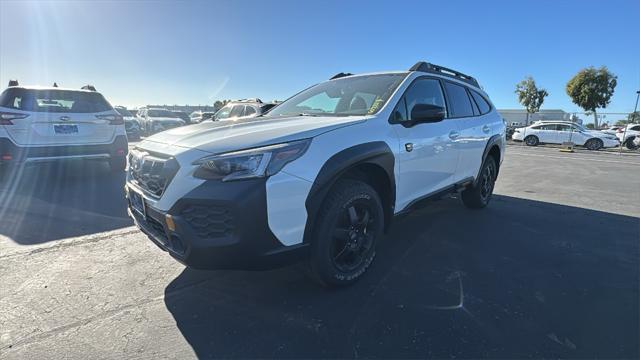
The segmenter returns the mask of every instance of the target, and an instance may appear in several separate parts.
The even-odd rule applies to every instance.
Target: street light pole
[[[622,147],[626,139],[626,134],[629,124],[627,123],[624,128],[623,136],[620,144],[619,155],[621,155],[622,149]],[[636,102],[634,108],[634,112],[631,114],[634,116],[634,120],[636,115],[638,105],[638,101],[640,98],[640,90],[639,90],[635,92],[637,93]]]

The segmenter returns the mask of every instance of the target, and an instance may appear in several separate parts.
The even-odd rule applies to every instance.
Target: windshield
[[[133,114],[131,112],[124,108],[115,108],[116,111],[121,115],[125,117],[133,117]]]
[[[214,116],[215,120],[220,120],[229,118],[232,109],[232,105],[226,105],[217,112],[216,112]],[[203,116],[204,118],[204,113]]]
[[[377,113],[384,105],[405,77],[406,73],[388,74],[348,77],[324,82],[305,90],[272,109],[267,116],[276,116],[297,115],[301,114],[310,115],[345,116],[369,115]]]
[[[148,116],[153,117],[160,117],[177,118],[176,114],[170,111],[162,109],[150,109],[148,112]]]

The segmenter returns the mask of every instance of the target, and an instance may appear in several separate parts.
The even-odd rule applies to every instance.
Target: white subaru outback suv
[[[71,160],[103,160],[109,162],[112,171],[124,171],[128,146],[123,117],[115,111],[106,99],[90,85],[80,90],[55,87],[34,87],[18,86],[17,81],[11,81],[10,86],[0,94],[0,176],[10,175],[17,167],[25,164],[48,161]]]
[[[248,119],[204,123],[169,130],[146,139],[131,152],[126,190],[130,215],[155,244],[186,265],[202,269],[257,269],[274,267],[303,259],[308,260],[316,279],[328,286],[345,285],[357,280],[371,264],[376,254],[376,245],[394,216],[412,210],[428,198],[459,190],[465,206],[483,209],[490,200],[505,148],[505,124],[474,78],[449,69],[420,61],[408,71],[355,75],[340,73],[330,80],[308,88],[275,107],[267,115]]]

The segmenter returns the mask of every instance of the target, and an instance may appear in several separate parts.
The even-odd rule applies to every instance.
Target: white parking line
[[[566,160],[564,159],[577,160],[581,160],[601,162],[611,163],[615,163],[640,166],[640,162],[634,162],[614,160],[609,160],[590,158],[570,156],[563,157],[561,156],[544,155],[538,154],[525,153],[514,151],[507,151],[505,156],[514,155],[530,156],[539,157],[559,159]]]

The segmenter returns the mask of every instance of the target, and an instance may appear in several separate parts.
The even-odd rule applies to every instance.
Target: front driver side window
[[[411,120],[411,111],[416,104],[423,104],[439,106],[445,108],[444,96],[439,81],[435,79],[418,79],[411,85],[397,105],[392,114],[392,122],[398,122]]]
[[[411,120],[411,111],[416,104],[436,105],[444,108],[445,106],[444,98],[441,86],[439,81],[435,79],[419,79],[412,84],[409,90],[405,93],[404,97],[405,97],[408,119]]]

